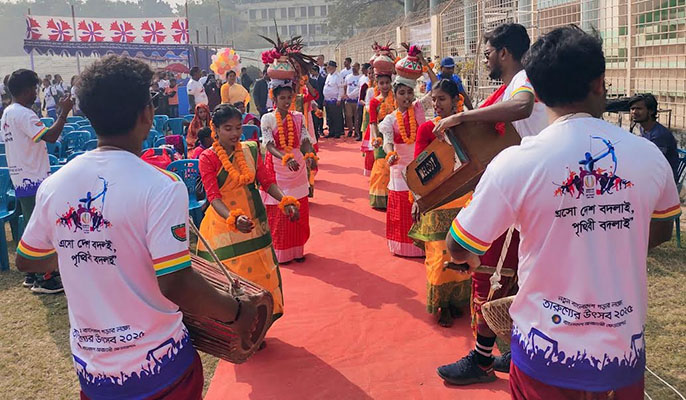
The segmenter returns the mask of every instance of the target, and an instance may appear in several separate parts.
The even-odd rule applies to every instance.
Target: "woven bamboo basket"
[[[210,262],[196,255],[191,255],[191,267],[200,274],[215,288],[234,297],[240,298],[244,308],[248,306],[255,307],[257,311],[249,334],[241,336],[232,325],[182,310],[184,316],[183,321],[189,332],[192,343],[197,350],[207,353],[232,363],[239,364],[244,362],[257,351],[271,325],[273,310],[273,297],[267,290],[241,277],[226,269],[211,248],[200,234],[193,222],[189,220],[189,225],[191,229],[205,245],[213,257],[215,262]],[[239,319],[246,316],[242,314]]]
[[[502,339],[509,343],[511,338],[512,320],[509,313],[509,309],[515,297],[516,296],[509,296],[484,303],[481,309],[484,319],[493,332]]]

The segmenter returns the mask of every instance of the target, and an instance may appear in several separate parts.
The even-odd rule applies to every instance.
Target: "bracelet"
[[[226,222],[228,226],[230,231],[234,231],[234,232],[238,231],[237,227],[236,226],[237,218],[241,216],[241,215],[245,215],[244,211],[242,209],[238,208],[238,209],[231,210],[229,216],[226,220]]]
[[[383,143],[383,139],[379,137],[375,137],[372,142],[373,145],[376,146],[381,146]]]
[[[292,205],[293,205],[298,209],[300,209],[300,203],[295,197],[289,196],[284,196],[280,202],[278,206],[281,211],[286,215],[288,215],[286,211],[286,207]]]
[[[240,299],[241,298],[236,297],[234,298],[237,303],[238,303],[237,308],[236,314],[232,322],[226,322],[226,324],[230,325],[236,322],[240,316],[242,307],[242,303]]]
[[[397,157],[394,163],[395,164],[399,159],[399,157],[396,151],[391,151],[386,155],[385,159],[388,163],[388,160],[393,156]],[[389,164],[390,166],[390,163]]]
[[[288,162],[292,159],[294,159],[294,155],[291,153],[287,153],[283,156],[282,161],[282,165],[286,166]]]
[[[314,153],[312,152],[304,154],[304,158],[305,160],[309,159],[313,159],[315,161],[319,161],[319,157]]]

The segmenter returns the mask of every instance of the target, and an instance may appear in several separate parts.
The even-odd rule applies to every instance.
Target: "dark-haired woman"
[[[210,123],[211,116],[210,109],[207,104],[197,104],[195,107],[194,117],[190,123],[187,132],[186,139],[189,153],[195,148],[198,137],[198,133],[201,129],[205,127],[209,127]]]
[[[413,202],[412,211],[414,223],[408,235],[420,247],[424,248],[426,256],[425,261],[427,280],[427,312],[437,316],[439,325],[446,327],[452,326],[454,318],[462,314],[462,308],[469,304],[470,288],[470,282],[469,275],[450,269],[444,269],[444,263],[450,260],[445,239],[453,220],[461,208],[465,206],[470,194],[462,197],[424,214],[420,214],[418,204]],[[438,82],[430,92],[434,110],[437,117],[422,124],[418,129],[414,152],[415,159],[436,137],[433,131],[436,122],[440,120],[463,110],[463,98],[459,93],[457,84],[451,80],[445,79]]]
[[[310,235],[308,198],[309,190],[308,167],[316,168],[316,158],[313,147],[314,139],[310,135],[305,125],[303,113],[290,110],[294,95],[293,82],[273,79],[270,81],[275,110],[262,116],[261,124],[263,135],[263,143],[267,149],[266,164],[275,177],[276,182],[286,195],[288,199],[296,202],[300,210],[300,219],[295,221],[281,211],[285,202],[272,196],[264,196],[269,223],[274,241],[274,247],[279,263],[300,262],[304,262],[304,246]]]
[[[395,99],[392,90],[392,79],[390,75],[382,74],[377,74],[376,79],[377,88],[379,94],[371,99],[368,106],[369,111],[369,123],[364,135],[362,145],[362,149],[365,153],[365,166],[371,165],[369,191],[369,199],[371,207],[376,209],[385,210],[387,206],[388,196],[388,186],[390,177],[389,166],[385,159],[386,154],[383,149],[382,144],[383,140],[378,128],[378,124],[383,121],[386,116],[393,112],[396,108]]]
[[[390,176],[388,200],[386,215],[386,235],[390,251],[395,255],[409,257],[420,257],[424,255],[424,251],[414,245],[408,234],[413,223],[409,198],[409,189],[403,175],[404,170],[413,159],[416,137],[418,128],[426,119],[425,114],[427,109],[431,109],[431,97],[428,93],[420,99],[415,101],[414,91],[417,81],[397,75],[394,81],[393,88],[397,109],[386,117],[379,125],[379,130],[383,136],[384,150],[386,154],[386,160],[390,167]],[[436,75],[431,69],[427,68],[432,82],[437,82]],[[428,63],[419,53],[418,57],[424,65],[428,67]]]
[[[283,314],[283,299],[280,273],[272,245],[272,239],[267,220],[266,210],[257,186],[258,184],[274,198],[280,200],[286,198],[262,162],[257,143],[251,141],[240,142],[242,131],[242,113],[233,107],[228,105],[220,105],[215,110],[211,124],[214,140],[213,144],[200,155],[199,164],[201,176],[210,205],[202,222],[200,230],[227,269],[262,287],[271,292],[274,300],[273,321]],[[298,217],[298,208],[293,204],[284,206],[284,211],[295,221]],[[199,255],[211,261],[211,257],[204,245],[198,243]]]

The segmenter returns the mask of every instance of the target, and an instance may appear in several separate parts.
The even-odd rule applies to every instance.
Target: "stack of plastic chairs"
[[[191,122],[194,118],[194,114],[188,114],[183,117],[187,122]]]
[[[16,212],[16,199],[11,196],[9,192],[12,187],[12,183],[10,177],[9,170],[5,168],[6,169],[0,169],[0,224],[3,226],[0,226],[0,270],[9,270],[9,261],[7,240],[6,233],[4,226],[6,222],[9,222],[17,217]]]
[[[75,123],[79,121],[84,119],[83,117],[79,116],[68,116],[67,119],[67,123]]]
[[[60,157],[59,156],[60,160],[64,160],[68,158],[72,153],[79,151],[83,147],[86,142],[90,140],[90,132],[86,131],[73,131],[64,136],[62,141]]]
[[[96,149],[98,144],[98,140],[96,139],[92,139],[86,142],[85,142],[81,148],[81,151],[88,151]]]
[[[79,126],[82,126],[91,125],[90,121],[86,119],[83,119],[78,121],[75,123]]]
[[[40,118],[41,122],[47,127],[49,128],[50,127],[54,124],[54,119],[50,117],[43,117],[45,118]]]
[[[196,187],[200,178],[199,161],[195,159],[186,159],[172,162],[167,168],[167,170],[176,173],[183,181],[187,188],[189,196],[189,215],[193,218],[193,222],[199,227],[203,217],[203,209],[207,199],[199,200],[197,198]]]
[[[166,121],[170,118],[166,115],[155,115],[154,118],[154,126],[153,124],[154,129],[158,131],[163,133]]]
[[[243,124],[242,129],[241,141],[245,141],[250,140],[255,141],[259,141],[261,137],[261,132],[260,128],[255,125],[244,125]]]
[[[165,123],[163,131],[166,132],[168,129],[172,134],[177,135],[184,135],[184,126],[183,124],[185,120],[182,118],[169,118]]]
[[[83,125],[85,126],[81,126],[79,130],[89,131],[91,139],[97,139],[97,136],[94,128],[90,125]]]

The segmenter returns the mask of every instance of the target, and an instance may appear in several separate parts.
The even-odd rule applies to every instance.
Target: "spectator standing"
[[[653,142],[664,155],[671,167],[676,181],[677,177],[677,171],[679,160],[677,149],[677,142],[671,131],[657,121],[658,103],[655,97],[651,94],[640,94],[633,97],[630,101],[630,108],[632,121],[639,125],[641,136]]]
[[[360,71],[360,63],[355,63],[352,67],[352,72],[345,77],[345,85],[344,98],[345,100],[344,111],[346,126],[348,132],[347,136],[352,137],[354,132],[355,138],[360,137],[357,111],[360,91],[360,86],[359,82],[361,78]]]
[[[344,67],[340,72],[341,77],[344,79],[353,72],[351,67],[352,63],[352,59],[350,57],[346,57],[344,60]]]
[[[206,81],[204,85],[205,92],[208,98],[208,105],[210,110],[214,110],[217,105],[221,103],[220,85],[213,73],[209,73]]]
[[[201,72],[199,67],[195,66],[196,67],[191,68],[190,73],[191,78],[187,85],[187,91],[189,104],[189,108],[194,114],[195,110],[195,106],[199,104],[208,104],[209,100],[207,95],[205,91],[204,85],[200,82],[201,78]]]
[[[344,134],[342,103],[345,85],[344,80],[338,72],[336,72],[337,64],[335,61],[329,61],[327,67],[327,76],[323,91],[327,122],[329,129],[328,138],[340,138]]]
[[[246,67],[242,67],[244,68],[241,68],[241,74],[240,78],[241,80],[241,84],[246,90],[246,91],[250,92],[253,82],[253,80],[249,75]]]
[[[461,79],[458,75],[454,73],[455,69],[455,60],[451,57],[445,57],[441,62],[441,72],[437,76],[439,80],[444,79],[451,79],[457,84],[459,92],[464,98],[464,104],[467,109],[474,109],[470,99],[465,90]],[[432,89],[432,83],[429,81],[426,86],[426,93],[430,92]]]
[[[327,76],[327,66],[325,63],[325,59],[324,55],[319,54],[321,55],[318,55],[316,60],[317,66],[319,69],[319,73],[325,80]]]
[[[168,116],[171,118],[176,118],[179,116],[178,111],[179,100],[178,99],[178,88],[176,85],[176,79],[172,78],[169,82],[169,86],[165,90],[165,94],[168,100]]]
[[[54,143],[60,136],[68,115],[72,108],[73,104],[70,94],[58,100],[62,111],[50,128],[46,127],[35,113],[29,108],[34,104],[37,94],[37,87],[40,81],[36,73],[25,69],[20,69],[13,72],[8,82],[8,89],[12,96],[12,104],[6,109],[0,122],[6,147],[7,162],[16,197],[19,201],[24,219],[28,223],[34,210],[37,190],[41,183],[50,175],[50,165],[45,142]],[[50,294],[62,292],[63,288],[58,273],[55,268],[48,271],[39,278],[36,274],[30,273],[26,275],[23,285],[38,293]]]
[[[309,78],[311,86],[315,88],[319,95],[315,101],[319,110],[324,110],[324,97],[323,92],[326,80],[326,77],[322,76],[320,72],[320,68],[315,64],[312,68],[311,73]],[[317,140],[323,135],[323,131],[324,125],[323,120],[323,116],[318,116],[317,110],[313,110],[312,115],[315,133]]]
[[[256,81],[254,85],[253,92],[254,102],[260,117],[268,112],[267,105],[267,101],[269,93],[268,84],[269,78],[265,69],[261,77]]]
[[[250,94],[241,84],[237,84],[237,75],[235,71],[230,71],[226,74],[227,82],[222,85],[221,90],[221,102],[226,103],[233,104],[239,101],[243,101],[246,105],[250,100]]]
[[[57,100],[58,98],[56,88],[51,84],[50,79],[46,77],[43,81],[43,86],[42,90],[43,96],[43,110],[46,116],[57,120]]]
[[[204,85],[206,82],[208,78],[208,74],[206,70],[202,70],[201,72],[201,76],[199,80],[200,83]]]

